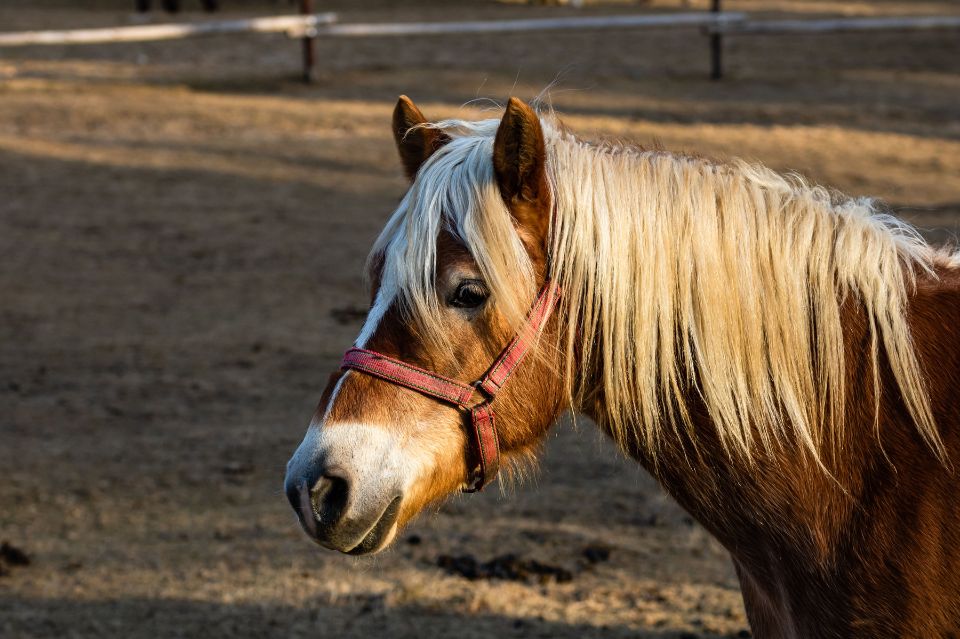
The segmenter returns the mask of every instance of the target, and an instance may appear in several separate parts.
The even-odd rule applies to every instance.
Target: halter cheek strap
[[[345,353],[340,369],[353,369],[415,391],[468,412],[471,443],[477,458],[477,465],[472,472],[464,492],[476,492],[495,478],[500,467],[500,453],[492,401],[529,351],[554,309],[559,298],[559,287],[548,279],[539,293],[529,313],[525,324],[494,361],[483,376],[475,382],[465,383],[451,379],[371,350],[352,347]],[[478,392],[482,397],[476,404],[473,399]]]

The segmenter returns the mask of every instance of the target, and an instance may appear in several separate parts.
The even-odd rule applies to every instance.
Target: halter
[[[477,454],[478,464],[473,470],[464,492],[477,492],[496,477],[500,464],[500,454],[492,403],[496,395],[529,351],[555,307],[559,297],[559,287],[549,280],[543,286],[534,302],[524,325],[494,361],[482,377],[469,384],[442,376],[371,350],[354,347],[345,352],[340,369],[353,369],[415,391],[444,403],[452,405],[468,413],[473,447]],[[472,399],[477,392],[481,395],[481,401],[474,403]]]

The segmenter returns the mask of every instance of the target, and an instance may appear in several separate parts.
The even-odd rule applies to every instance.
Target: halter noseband
[[[353,369],[410,389],[469,412],[470,431],[478,463],[464,492],[476,492],[495,478],[500,467],[500,454],[492,403],[496,395],[526,355],[549,318],[559,298],[559,287],[549,279],[541,289],[529,313],[525,324],[498,356],[480,379],[468,384],[442,376],[371,350],[354,347],[345,352],[340,369]],[[476,392],[483,398],[477,404],[472,401]]]

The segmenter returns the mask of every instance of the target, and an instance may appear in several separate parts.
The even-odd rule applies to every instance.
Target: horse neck
[[[865,347],[871,336],[862,311],[848,303],[843,307],[847,402],[844,426],[831,450],[823,451],[821,468],[796,440],[770,450],[758,448],[751,463],[732,457],[723,448],[703,404],[690,394],[691,429],[665,427],[656,455],[639,438],[622,443],[626,451],[656,477],[666,491],[731,552],[742,585],[750,619],[759,636],[767,626],[769,636],[792,636],[785,629],[788,618],[797,636],[820,636],[824,628],[841,628],[853,608],[896,597],[904,582],[928,579],[931,557],[941,562],[940,546],[960,543],[960,529],[960,512],[954,507],[956,476],[933,455],[896,392],[896,384],[885,358],[881,356],[879,417],[874,421],[875,394],[871,360]],[[960,406],[956,401],[956,380],[960,379],[960,270],[943,271],[939,280],[922,281],[910,300],[910,323],[918,356],[928,375],[928,391],[947,451],[955,465],[960,449]],[[925,624],[922,597],[904,605],[902,620],[905,635],[910,623]],[[930,592],[960,592],[959,576],[929,586]],[[606,430],[601,399],[587,412]],[[890,557],[898,557],[897,572],[890,573]],[[959,556],[951,564],[960,572]],[[916,616],[907,609],[916,604]]]
[[[826,475],[795,442],[792,450],[757,451],[752,464],[730,457],[720,443],[715,428],[701,403],[691,396],[691,430],[666,428],[655,454],[638,439],[625,442],[625,451],[649,471],[667,492],[730,552],[741,584],[750,623],[757,636],[784,637],[816,637],[802,619],[794,619],[797,610],[820,610],[825,627],[834,601],[797,601],[795,597],[835,592],[830,579],[836,574],[836,550],[844,546],[838,541],[855,505],[850,493],[838,483],[861,484],[865,469],[845,465],[842,479]],[[590,411],[602,430],[613,436],[603,423],[603,411]],[[849,433],[844,449],[852,445],[854,437]]]
[[[882,456],[882,450],[871,450],[862,459],[848,453],[824,459],[827,470],[818,465],[798,441],[788,441],[773,450],[757,449],[750,461],[731,455],[721,444],[714,425],[701,402],[690,396],[691,428],[665,426],[655,451],[651,451],[643,440],[635,439],[622,443],[626,452],[654,476],[666,491],[738,559],[751,566],[767,565],[770,556],[802,555],[804,565],[830,564],[841,525],[855,506],[852,496],[862,484],[868,456]],[[837,448],[846,451],[858,446],[856,429],[850,428]],[[592,413],[601,429],[614,436],[606,427],[601,413]],[[860,439],[874,435],[870,432],[860,432]]]
[[[870,609],[870,602],[902,599],[903,583],[940,573],[924,573],[942,547],[960,547],[960,531],[960,519],[954,497],[956,480],[936,457],[911,416],[882,347],[875,375],[869,315],[853,295],[838,309],[844,369],[837,373],[843,385],[842,428],[825,426],[825,436],[814,442],[821,461],[816,461],[790,425],[765,448],[755,436],[749,462],[723,444],[718,428],[695,388],[679,398],[691,419],[672,428],[665,416],[655,423],[655,448],[640,418],[625,412],[657,405],[655,393],[620,410],[604,394],[610,371],[601,371],[607,360],[588,367],[573,385],[580,408],[658,479],[665,489],[731,552],[742,583],[751,621],[792,619],[793,634],[776,631],[762,632],[763,623],[754,624],[760,636],[850,636],[853,627],[846,626],[855,607],[862,618],[882,619],[891,628],[904,628],[903,636],[922,636],[924,597],[917,596],[916,612],[913,627]],[[960,363],[960,259],[942,254],[935,263],[952,270],[932,279],[920,272],[918,285],[907,302],[909,333],[927,383],[933,416],[940,429],[947,455],[955,462],[960,452],[960,405],[956,401]],[[567,186],[567,199],[561,201],[558,239],[570,236],[571,219],[603,224],[601,216],[577,215],[581,198],[604,198],[589,188],[611,188],[607,179]],[[948,562],[958,578],[925,584],[931,596],[960,607],[960,557]],[[568,322],[578,328],[572,360],[582,364],[591,345],[603,344],[611,337],[593,333],[591,323]],[[631,350],[619,363],[645,362],[658,353],[643,352],[630,340],[619,340]],[[657,214],[670,215],[671,198],[656,200]],[[621,265],[642,263],[635,255],[617,255]],[[596,265],[584,257],[578,267],[589,276]],[[705,170],[705,164],[683,163],[682,170]],[[649,224],[643,231],[664,232],[665,228]],[[672,162],[669,156],[655,155],[651,161]],[[590,248],[585,242],[576,247],[589,257]],[[585,224],[577,230],[592,238]],[[603,228],[622,230],[612,222]],[[873,379],[879,379],[879,399]],[[575,291],[576,279],[566,285]]]

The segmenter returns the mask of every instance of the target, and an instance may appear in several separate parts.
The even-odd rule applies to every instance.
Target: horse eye
[[[471,280],[459,283],[456,291],[450,299],[449,304],[454,307],[469,309],[476,308],[482,305],[486,300],[488,296],[487,290],[482,283],[476,280]]]

